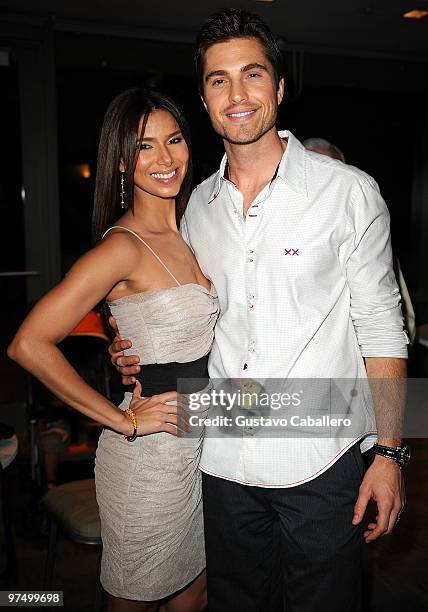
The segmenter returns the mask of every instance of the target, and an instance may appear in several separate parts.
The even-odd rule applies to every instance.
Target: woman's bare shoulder
[[[106,234],[102,239],[93,249],[99,250],[104,254],[112,257],[124,255],[137,258],[141,252],[141,248],[137,238],[128,231],[121,229],[115,229]]]
[[[95,275],[100,279],[109,279],[112,283],[127,278],[129,274],[132,274],[140,259],[140,255],[139,246],[136,240],[130,233],[114,231],[110,233],[103,239],[78,259],[66,276],[69,278],[79,277],[83,275]]]
[[[134,230],[114,227],[107,232],[109,233],[105,233],[103,237],[98,244],[104,244],[109,243],[116,242],[120,244],[126,244],[138,246],[139,242],[138,237],[137,239],[138,233]]]

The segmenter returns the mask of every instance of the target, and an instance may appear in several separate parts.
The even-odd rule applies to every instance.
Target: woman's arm
[[[139,262],[138,248],[128,237],[121,234],[114,234],[79,259],[62,282],[44,296],[34,307],[22,324],[8,349],[8,355],[35,376],[57,396],[67,404],[101,423],[122,433],[131,434],[133,430],[129,418],[109,401],[84,382],[56,346],[98,302],[102,300],[119,281],[127,279],[133,273]]]

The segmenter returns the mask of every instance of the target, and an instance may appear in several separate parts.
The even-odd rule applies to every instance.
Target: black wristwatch
[[[396,462],[402,470],[407,465],[410,459],[411,454],[410,450],[410,446],[392,447],[381,445],[375,443],[373,447],[373,452],[384,457],[389,458]]]

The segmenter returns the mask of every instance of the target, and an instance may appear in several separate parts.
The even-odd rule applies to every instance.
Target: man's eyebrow
[[[256,69],[263,70],[267,72],[268,70],[267,66],[261,63],[257,62],[253,62],[244,66],[240,68],[240,72],[246,72],[250,70]],[[225,76],[229,73],[225,70],[214,70],[210,72],[205,76],[205,83],[211,78],[215,76]]]
[[[251,63],[244,66],[239,70],[242,72],[246,72],[250,70],[257,69],[268,71],[268,70],[267,66],[258,62],[253,62],[255,63]]]
[[[168,140],[177,135],[181,134],[181,130],[177,130],[175,131],[166,137],[166,140]],[[145,141],[154,141],[159,139],[157,138],[148,137],[142,136],[144,137],[139,139],[140,142]]]
[[[227,71],[223,70],[214,70],[210,72],[205,76],[205,82],[206,82],[211,78],[214,76],[223,76],[227,75]]]

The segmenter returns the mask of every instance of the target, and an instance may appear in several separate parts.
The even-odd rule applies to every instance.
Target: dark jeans
[[[248,612],[320,612],[357,612],[361,610],[361,577],[360,556],[362,540],[362,526],[352,526],[353,509],[364,472],[364,465],[358,442],[320,476],[302,485],[290,488],[272,489],[238,484],[224,479],[203,474],[203,487],[209,612],[243,611]]]

